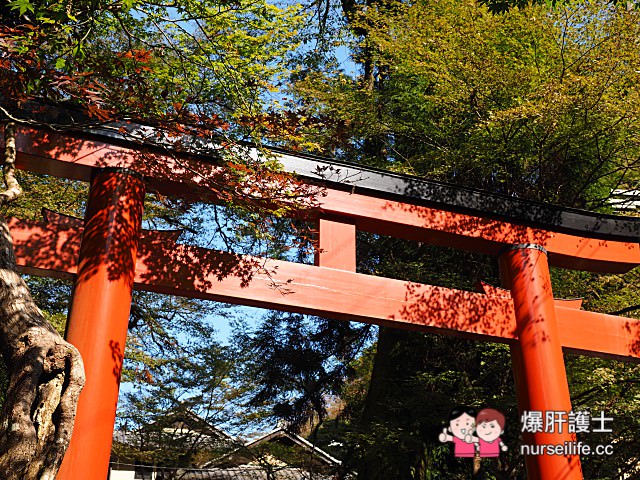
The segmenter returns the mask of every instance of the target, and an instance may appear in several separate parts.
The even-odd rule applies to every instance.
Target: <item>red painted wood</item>
[[[57,478],[61,480],[107,479],[112,438],[128,324],[138,241],[141,221],[145,188],[141,180],[129,174],[112,172],[101,172],[92,181],[88,203],[71,310],[67,327],[67,340],[79,349],[85,365],[86,383],[80,396],[73,436]]]
[[[517,402],[518,409],[520,413],[532,410],[530,403],[528,386],[526,382],[526,372],[524,368],[524,361],[520,345],[516,342],[510,345],[510,350]],[[526,471],[529,477],[534,480],[541,478],[537,460],[534,456],[528,455],[524,456]],[[531,445],[535,444],[535,439],[532,433],[528,432],[521,432],[521,440],[523,444]]]
[[[140,181],[115,173],[103,173],[94,179],[82,246],[78,246],[80,229],[76,223],[49,217],[54,224],[47,228],[12,221],[19,261],[27,272],[67,276],[77,274],[76,289],[67,338],[78,346],[86,361],[88,382],[80,401],[76,430],[59,479],[105,478],[127,325],[132,284],[153,291],[273,308],[412,329],[439,332],[511,343],[521,409],[569,412],[570,402],[562,358],[562,348],[620,358],[640,358],[639,321],[582,311],[576,302],[563,305],[553,300],[546,256],[537,249],[524,249],[502,254],[501,262],[512,296],[489,290],[486,295],[359,274],[355,273],[355,229],[499,256],[506,245],[533,243],[546,248],[552,265],[603,272],[624,272],[640,264],[640,246],[636,243],[598,240],[329,188],[325,188],[313,213],[320,221],[320,248],[315,266],[246,257],[181,245],[159,234],[143,236],[137,261],[136,248],[144,188]],[[18,166],[34,171],[87,181],[94,167],[126,167],[144,175],[151,187],[165,193],[215,201],[215,186],[225,182],[225,171],[212,164],[26,129],[18,137]],[[527,460],[530,478],[582,478],[578,457],[544,456]],[[532,441],[541,444],[570,442],[571,435],[533,434]],[[74,269],[79,250],[80,266]]]
[[[511,298],[511,292],[507,289],[494,286],[489,284],[485,282],[480,281],[476,286],[477,290],[481,292],[491,296],[500,296],[506,298]],[[554,304],[558,307],[564,307],[569,308],[580,309],[582,305],[583,301],[582,299],[558,299],[554,298]]]
[[[333,189],[324,189],[323,194],[316,199],[319,205],[318,215],[325,214],[346,223],[354,223],[359,230],[496,255],[506,246],[521,243],[535,243],[548,249],[550,265],[601,272],[618,273],[627,271],[640,264],[640,245],[636,243],[600,240],[559,233],[471,215],[452,212]],[[124,167],[133,169],[145,176],[151,188],[170,194],[191,197],[198,195],[205,199],[213,200],[212,188],[224,180],[224,173],[219,167],[203,162],[129,149],[96,141],[78,139],[54,133],[25,129],[17,137],[18,156],[17,165],[28,170],[70,178],[87,180],[92,167]]]
[[[316,251],[315,264],[322,267],[333,268],[351,271],[356,271],[356,229],[354,224],[333,221],[321,218],[318,222],[318,250]]]
[[[341,215],[353,221],[360,230],[460,249],[478,252],[497,256],[505,247],[513,244],[534,243],[544,247],[549,253],[549,262],[554,266],[600,272],[625,272],[640,264],[640,245],[635,243],[608,241],[549,231],[492,219],[400,202],[337,190],[327,190],[326,195],[319,200],[322,211],[328,214]]]
[[[143,232],[138,253],[135,282],[136,288],[164,293],[321,315],[333,318],[468,336],[478,339],[487,338],[501,342],[512,342],[515,338],[515,317],[509,292],[504,290],[498,295],[466,292],[296,263],[234,256],[220,252],[176,244],[162,232]],[[640,358],[640,320],[583,311],[556,301],[556,313],[562,345],[569,350],[626,360]],[[16,245],[17,257],[23,271],[34,274],[69,278],[75,274],[81,230],[41,222],[25,221],[9,218],[8,222]]]
[[[510,288],[515,310],[518,344],[512,353],[515,363],[515,377],[518,383],[517,393],[522,397],[518,405],[525,406],[530,410],[541,412],[546,417],[547,412],[559,412],[566,416],[572,409],[563,357],[561,336],[558,329],[546,253],[540,249],[524,246],[505,252],[500,258],[501,271],[505,284]],[[535,480],[555,479],[578,480],[583,479],[579,455],[537,455],[527,460],[528,478]],[[527,438],[534,445],[564,445],[576,441],[575,434],[569,434],[566,423],[563,429],[531,433]]]

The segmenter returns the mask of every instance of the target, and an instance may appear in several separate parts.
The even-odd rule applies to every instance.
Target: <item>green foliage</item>
[[[340,158],[521,197],[579,207],[607,210],[606,201],[614,187],[635,188],[640,178],[638,166],[639,106],[636,85],[640,62],[636,46],[640,25],[638,11],[604,2],[520,5],[499,16],[475,2],[436,2],[343,2],[349,30],[344,43],[361,69],[355,77],[338,68],[310,69],[296,79],[292,92],[307,117],[327,119],[321,126],[308,124],[294,141],[298,147],[331,152]],[[346,403],[342,416],[326,428],[347,447],[346,465],[358,471],[361,478],[470,478],[470,466],[456,460],[436,438],[450,408],[457,403],[496,407],[507,413],[507,452],[498,463],[482,462],[481,478],[521,478],[523,463],[517,452],[519,434],[508,349],[501,345],[479,344],[381,329],[373,362],[363,360],[358,373],[349,376],[341,397]],[[620,413],[616,459],[590,458],[584,463],[588,478],[608,478],[621,465],[633,469],[637,441],[625,434],[635,428],[637,370],[619,363],[595,359],[567,357],[567,367],[575,403],[592,410],[602,408]],[[360,271],[469,290],[477,279],[499,284],[495,262],[394,240],[361,235],[358,246]],[[637,271],[617,277],[554,270],[554,290],[557,297],[584,296],[586,309],[613,312],[638,306]],[[491,10],[502,10],[500,2],[492,2]]]
[[[579,439],[591,445],[602,444],[614,444],[614,454],[610,457],[595,456],[584,457],[582,462],[585,478],[615,479],[624,473],[637,471],[638,461],[635,457],[639,444],[636,434],[640,425],[639,419],[640,411],[640,369],[639,365],[574,355],[566,357],[567,370],[571,383],[572,406],[575,411],[588,410],[595,418],[602,412],[613,420],[605,426],[612,429],[613,433],[596,433],[584,434]]]
[[[213,141],[225,148],[238,139],[257,140],[266,128],[260,116],[283,77],[290,74],[288,53],[298,44],[298,29],[304,17],[297,5],[280,7],[263,0],[218,1],[206,0],[150,1],[16,0],[0,10],[0,78],[2,118],[61,130],[110,123],[116,121],[152,124],[180,149],[183,134],[198,138],[202,145]],[[149,425],[161,425],[166,412],[184,409],[214,423],[229,421],[238,411],[231,409],[239,394],[228,378],[234,365],[229,349],[212,340],[215,333],[205,316],[222,312],[200,302],[148,294],[134,295],[123,380],[136,385],[125,397],[121,422],[137,432],[147,432]],[[269,176],[274,163],[253,161],[244,153],[230,148],[221,154],[228,163],[228,174],[221,185],[211,185],[211,191],[235,210],[233,217],[240,220],[228,234],[234,247],[243,244],[246,232],[261,232],[260,244],[275,256],[283,254],[283,245],[269,246],[270,238],[257,223],[265,209],[278,216],[292,203],[286,196],[296,197],[293,181],[291,190],[279,188],[285,178]],[[41,208],[82,216],[87,186],[43,176],[22,175],[25,196],[8,214],[37,219]],[[142,440],[128,456],[134,460],[189,464],[202,452],[202,444],[184,445],[184,439],[147,441],[142,434]],[[158,225],[190,224],[192,232],[203,234],[197,208],[155,196],[144,221]],[[34,292],[47,318],[64,331],[64,307],[69,301],[68,285],[33,279]],[[76,121],[39,115],[41,107],[53,104],[69,109]],[[246,201],[256,190],[259,204]],[[274,189],[281,202],[272,201]],[[227,222],[232,213],[222,214]]]
[[[500,466],[486,461],[483,470],[487,474],[505,475],[522,467],[516,451],[519,432],[508,346],[476,342],[381,327],[373,359],[365,359],[347,380],[342,398],[346,404],[338,420],[346,425],[341,441],[347,446],[343,455],[346,467],[357,471],[360,478],[387,478],[410,479],[435,478],[469,478],[471,464],[452,457],[449,446],[438,442],[438,435],[444,426],[450,409],[457,404],[498,408],[507,415],[507,430],[504,439],[514,449],[502,458]],[[410,281],[470,290],[480,280],[496,284],[498,275],[495,262],[487,257],[390,238],[360,235],[359,252],[364,260],[360,267],[366,272]],[[369,364],[370,370],[362,369]]]
[[[326,414],[326,396],[339,394],[349,364],[360,350],[367,338],[369,327],[320,319],[310,319],[300,315],[272,312],[263,321],[255,331],[246,331],[241,334],[236,333],[237,350],[243,364],[241,377],[252,382],[253,387],[248,396],[249,406],[263,410],[263,414],[270,414],[287,420],[291,427],[300,429],[310,419],[322,419]]]
[[[212,303],[140,292],[134,292],[123,376],[123,390],[119,401],[116,433],[121,440],[114,445],[113,453],[121,462],[172,467],[199,467],[239,446],[220,429],[231,428],[237,424],[244,389],[232,381],[238,360],[232,349],[216,340],[216,331],[211,318],[223,318],[229,311],[224,306]]]
[[[278,7],[264,0],[232,2],[183,0],[175,2],[151,2],[143,0],[111,1],[68,1],[41,0],[26,2],[15,0],[3,17],[18,12],[10,25],[5,24],[0,30],[3,59],[0,66],[2,72],[3,104],[10,109],[32,99],[78,106],[96,123],[118,119],[133,120],[162,126],[174,135],[188,132],[202,137],[214,134],[219,138],[257,138],[254,134],[262,129],[256,120],[282,78],[292,72],[288,67],[290,53],[299,42],[297,33],[305,18],[297,5]],[[21,117],[15,110],[5,110],[6,115]]]
[[[2,212],[4,215],[33,220],[42,220],[42,209],[48,209],[58,213],[83,218],[84,204],[88,191],[87,184],[78,181],[58,178],[46,175],[39,175],[23,171],[18,171],[18,179],[25,194],[11,204]]]
[[[20,16],[21,16],[28,12],[34,13],[34,5],[27,0],[14,0],[9,2],[8,1],[8,5],[11,10],[16,10]]]
[[[295,148],[331,152],[337,157],[521,197],[578,207],[603,208],[612,187],[639,185],[640,98],[636,89],[640,67],[638,11],[602,2],[567,2],[552,9],[545,3],[487,1],[488,7],[470,1],[408,2],[342,2],[348,27],[336,45],[350,49],[362,72],[355,78],[311,52],[305,69],[292,68],[289,61],[306,18],[297,7],[278,8],[262,0],[233,2],[182,0],[176,2],[32,1],[14,0],[3,13],[1,80],[4,98],[21,103],[33,98],[82,106],[93,120],[146,119],[177,135],[192,132],[206,139],[256,138],[266,134]],[[214,330],[203,318],[212,311],[198,302],[138,293],[134,299],[124,380],[135,383],[121,407],[120,428],[138,434],[141,442],[125,454],[138,461],[191,465],[204,445],[162,436],[167,412],[189,410],[211,423],[231,422],[244,405],[253,408],[243,419],[262,420],[269,411],[298,425],[326,414],[328,395],[340,395],[345,405],[341,415],[316,434],[345,443],[345,470],[355,469],[366,479],[468,478],[471,470],[436,440],[450,408],[457,403],[496,407],[508,414],[506,440],[510,450],[499,463],[483,464],[485,478],[522,477],[522,463],[517,454],[518,423],[507,347],[380,329],[376,346],[357,359],[357,354],[368,345],[369,328],[292,315],[270,314],[256,331],[244,332],[234,351],[211,340]],[[568,356],[567,365],[575,405],[616,415],[616,457],[587,459],[583,464],[590,478],[612,478],[620,465],[631,465],[638,450],[638,369],[614,362]],[[360,272],[470,290],[477,279],[499,284],[496,263],[487,258],[363,234],[358,239]],[[291,238],[278,218],[263,229],[259,210],[241,205],[234,213],[160,200],[147,209],[150,224],[184,226],[196,232],[215,227],[226,245],[286,259]],[[585,296],[587,308],[612,312],[640,304],[637,271],[620,277],[555,271],[554,288],[557,296]],[[33,218],[42,204],[70,213],[81,211],[84,187],[43,177],[23,177],[29,193],[14,212]],[[60,321],[69,286],[33,280],[34,293],[53,320]],[[289,74],[295,80],[287,101],[269,102]],[[245,361],[241,377],[232,373],[237,361]],[[240,167],[235,174],[242,182],[252,177]],[[144,435],[151,430],[158,437],[152,442]]]
[[[97,38],[89,47],[96,52],[107,50],[114,52],[112,58],[97,57],[89,61],[89,67],[104,73],[108,88],[104,91],[110,104],[121,112],[136,112],[145,118],[170,114],[170,118],[188,120],[188,113],[197,113],[222,131],[229,128],[229,122],[259,113],[262,98],[286,71],[287,52],[296,44],[295,33],[297,24],[301,19],[295,7],[280,9],[266,2],[242,2],[232,5],[225,5],[215,1],[199,2],[183,0],[167,13],[166,6],[143,2],[133,2],[129,10],[107,15]]]
[[[282,77],[291,73],[287,66],[290,50],[298,45],[297,29],[304,18],[297,5],[280,7],[266,1],[239,1],[183,0],[163,2],[136,0],[113,1],[16,0],[1,8],[0,43],[0,76],[2,117],[37,125],[50,124],[56,129],[68,127],[68,120],[39,116],[39,106],[52,104],[70,108],[78,121],[72,127],[121,121],[136,121],[155,126],[180,147],[179,137],[187,133],[225,146],[232,140],[255,138],[262,127],[251,119],[257,118]],[[215,331],[203,320],[213,309],[196,301],[164,299],[156,295],[135,295],[131,316],[126,369],[122,379],[140,383],[140,387],[129,403],[138,410],[188,403],[193,411],[215,411],[220,403],[230,364],[225,363],[226,349],[210,340]],[[37,219],[41,208],[82,216],[87,186],[43,176],[22,175],[20,179],[26,193],[8,214]],[[232,161],[227,184],[210,187],[232,206],[248,230],[255,229],[257,205],[238,207],[239,199],[249,198],[251,188],[260,189],[263,204],[269,200],[266,178],[272,165],[259,165],[231,149],[227,152]],[[158,226],[187,224],[200,234],[197,208],[157,196],[149,199],[145,221]],[[68,302],[68,288],[35,279],[32,284],[46,316],[64,330],[63,314],[58,304]],[[234,396],[230,389],[223,401]],[[279,199],[287,193],[278,191]]]
[[[544,5],[515,10],[497,17],[473,2],[376,3],[352,19],[351,28],[359,33],[351,47],[360,55],[367,54],[362,76],[354,79],[338,71],[309,73],[294,89],[311,111],[332,116],[337,127],[330,131],[309,131],[320,147],[342,155],[404,172],[422,175],[512,195],[580,207],[601,207],[612,185],[637,182],[638,134],[638,96],[635,87],[640,61],[635,43],[640,23],[636,12],[602,3],[572,4],[549,11]],[[365,151],[366,158],[359,158],[358,149],[374,146]]]

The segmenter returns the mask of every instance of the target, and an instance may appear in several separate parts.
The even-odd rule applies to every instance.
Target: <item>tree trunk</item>
[[[71,437],[79,394],[84,384],[84,370],[81,357],[77,349],[63,339],[45,318],[34,302],[26,284],[17,271],[13,242],[5,219],[0,216],[0,350],[7,369],[9,380],[5,403],[0,416],[0,477],[4,480],[54,480]],[[15,126],[8,123],[5,127],[5,155],[4,174],[6,190],[0,193],[0,205],[4,205],[15,199],[22,193],[14,174],[15,152]]]

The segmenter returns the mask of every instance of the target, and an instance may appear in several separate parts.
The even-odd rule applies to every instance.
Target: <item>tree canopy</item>
[[[7,188],[0,196],[3,209],[26,192],[30,194],[15,208],[31,215],[42,199],[54,209],[81,210],[85,188],[51,178],[16,174],[15,124],[60,130],[85,128],[96,124],[124,133],[122,121],[151,125],[172,139],[188,134],[224,145],[240,139],[256,139],[256,121],[281,77],[287,74],[288,51],[296,46],[296,30],[303,17],[296,6],[279,8],[267,2],[203,2],[197,1],[143,2],[16,0],[2,4],[0,31],[0,101],[5,137],[4,177]],[[81,359],[76,349],[62,338],[48,320],[59,320],[55,313],[47,314],[37,308],[25,282],[18,276],[11,237],[3,218],[2,257],[0,271],[2,283],[0,343],[8,377],[8,388],[3,406],[0,439],[0,464],[6,479],[54,478],[70,438],[78,395],[84,382]],[[239,206],[238,213],[254,210],[273,211],[291,204],[286,192],[276,192],[283,202],[274,201],[265,209],[265,198],[269,198],[268,183],[269,165],[262,165],[229,149],[230,169],[236,172],[225,185],[210,185],[224,203]],[[171,343],[173,338],[162,326],[162,305],[159,300],[147,314],[132,315],[133,332],[145,330],[146,346],[153,344],[154,335],[163,339],[155,344],[164,355],[155,356],[151,350],[131,356],[141,364],[156,364],[157,376],[181,347]],[[182,364],[196,376],[196,364],[219,354],[200,345],[192,353],[191,365]],[[177,215],[159,201],[155,210],[174,220],[190,208],[183,205]],[[48,188],[63,195],[49,198],[37,198]],[[260,190],[256,204],[247,186]],[[200,384],[204,395],[212,389]],[[55,311],[54,305],[48,302],[46,310]]]
[[[637,189],[639,177],[637,74],[640,69],[637,45],[639,19],[637,10],[605,2],[570,2],[554,5],[525,3],[498,15],[478,2],[342,2],[344,28],[334,40],[351,53],[355,74],[326,52],[324,60],[300,72],[292,84],[290,106],[310,117],[325,119],[321,127],[304,126],[293,141],[300,148],[330,153],[339,158],[514,196],[574,207],[612,211],[607,202],[613,189]],[[508,413],[507,437],[513,446],[517,441],[518,418],[508,349],[499,345],[482,345],[382,328],[365,364],[355,362],[341,396],[348,402],[341,416],[321,434],[346,444],[346,462],[364,478],[469,478],[472,467],[453,460],[436,438],[449,408],[461,402],[483,407],[487,403]],[[575,408],[615,410],[620,415],[615,458],[583,458],[585,476],[611,479],[622,464],[628,472],[636,468],[634,440],[627,433],[635,428],[637,367],[616,362],[566,356]],[[499,285],[496,260],[362,234],[358,244],[359,271],[469,290],[477,279]],[[637,313],[637,271],[615,276],[555,270],[552,277],[556,297],[584,297],[586,309],[613,313],[624,310]],[[523,461],[512,448],[499,463],[481,465],[485,478],[521,478]],[[261,339],[276,354],[282,341]]]
[[[38,123],[38,106],[52,104],[82,111],[81,122],[54,119],[46,123],[56,129],[126,121],[150,124],[176,138],[186,133],[226,145],[239,140],[264,140],[274,144],[524,198],[607,212],[612,189],[637,189],[640,178],[640,103],[636,86],[640,69],[638,10],[606,2],[541,2],[379,1],[274,5],[262,0],[78,1],[12,0],[0,9],[0,103],[6,123]],[[316,432],[316,438],[343,442],[346,471],[356,471],[362,479],[468,478],[472,467],[454,460],[436,439],[447,411],[454,403],[490,403],[508,414],[507,440],[515,446],[518,422],[508,348],[380,328],[372,346],[372,328],[292,315],[270,313],[255,331],[245,327],[235,351],[216,342],[204,343],[213,332],[201,322],[202,304],[139,294],[134,302],[130,323],[129,378],[147,386],[129,396],[130,404],[157,415],[180,401],[217,419],[219,403],[244,400],[261,415],[267,405],[278,416],[300,426],[309,418],[326,419],[327,398],[341,397],[342,415]],[[148,221],[183,228],[190,234],[218,228],[224,242],[248,251],[257,247],[278,258],[294,240],[278,217],[288,205],[276,205],[267,229],[262,223],[265,212],[238,195],[248,177],[244,165],[266,175],[251,159],[239,157],[238,179],[218,192],[232,211],[184,204],[157,196],[148,199]],[[614,362],[577,357],[566,357],[575,408],[605,409],[619,418],[614,457],[584,459],[585,472],[592,478],[613,478],[622,469],[637,469],[638,368]],[[478,280],[499,283],[494,259],[366,234],[358,235],[359,272],[465,289]],[[638,272],[609,276],[554,270],[555,296],[583,296],[588,309],[638,313]],[[18,174],[26,194],[9,211],[31,216],[43,205],[79,215],[86,189],[78,184]],[[34,299],[45,306],[44,320],[59,320],[68,289],[31,279]],[[521,478],[523,465],[514,447],[499,463],[481,465],[487,478]],[[240,376],[232,373],[231,355],[246,362]],[[335,52],[348,55],[357,70],[349,73]],[[16,175],[10,160],[4,172],[9,184]],[[146,422],[132,409],[131,423]],[[318,24],[308,21],[314,7]]]

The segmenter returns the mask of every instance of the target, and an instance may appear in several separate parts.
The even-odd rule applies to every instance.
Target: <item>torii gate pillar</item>
[[[58,475],[57,480],[107,479],[109,461],[130,309],[138,240],[140,233],[145,188],[142,180],[136,175],[122,169],[105,169],[97,172],[92,178],[72,305],[67,327],[67,340],[78,348],[84,361],[86,376],[86,384],[80,396],[72,439]]]
[[[512,350],[520,414],[525,410],[542,412],[542,416],[556,412],[571,412],[570,397],[561,344],[557,325],[546,250],[538,245],[523,244],[511,247],[499,257],[504,286],[510,288],[515,310],[518,343]],[[579,455],[545,455],[529,455],[525,457],[529,478],[537,480],[561,479],[566,480],[583,480]],[[575,440],[575,435],[568,432],[567,424],[557,424],[554,432],[535,432],[524,437],[525,441],[534,447],[538,445],[567,445]]]

